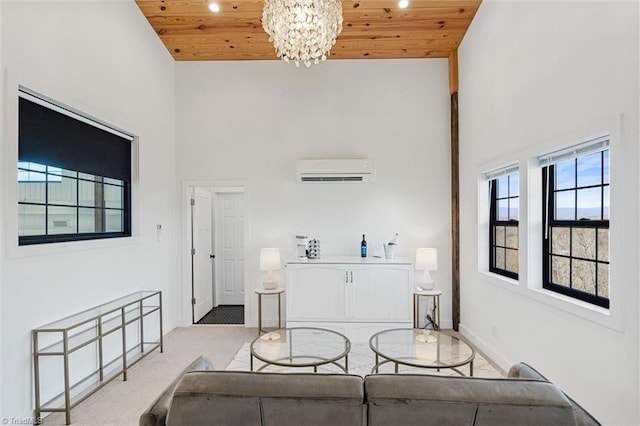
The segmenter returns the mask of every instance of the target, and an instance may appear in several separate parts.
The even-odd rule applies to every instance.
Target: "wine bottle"
[[[361,256],[362,258],[366,258],[367,256],[367,243],[365,239],[365,234],[363,234],[361,244]]]

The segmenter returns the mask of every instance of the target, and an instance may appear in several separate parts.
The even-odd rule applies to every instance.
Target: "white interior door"
[[[217,300],[220,305],[244,305],[244,228],[245,198],[243,193],[216,193],[216,234],[216,272]]]
[[[208,313],[213,307],[213,285],[212,262],[210,256],[212,252],[212,195],[210,189],[200,188],[194,188],[192,207],[192,250],[193,272],[193,315],[194,323],[198,321]]]

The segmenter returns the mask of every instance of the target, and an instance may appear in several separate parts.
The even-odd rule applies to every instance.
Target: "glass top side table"
[[[391,329],[374,334],[370,340],[370,347],[375,354],[375,364],[371,371],[377,373],[380,366],[390,362],[395,364],[395,370],[397,374],[399,364],[415,367],[434,369],[449,368],[461,375],[465,375],[457,367],[469,364],[470,376],[473,376],[473,361],[475,357],[475,352],[473,348],[463,341],[455,337],[440,331],[417,329]]]
[[[254,371],[254,357],[265,363],[255,371],[260,371],[270,365],[286,367],[313,367],[314,372],[317,372],[317,367],[326,364],[333,364],[346,373],[348,372],[348,354],[351,348],[351,342],[346,336],[334,331],[318,328],[301,327],[297,328],[284,328],[269,332],[258,337],[251,343],[250,352],[250,363],[251,371]],[[337,362],[344,358],[344,366]]]

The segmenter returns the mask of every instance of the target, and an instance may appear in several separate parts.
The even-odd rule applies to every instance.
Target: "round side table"
[[[263,288],[259,288],[254,291],[258,296],[258,336],[267,331],[262,329],[262,296],[269,295],[277,295],[278,299],[278,329],[282,328],[281,323],[281,296],[284,292],[284,287],[279,287],[275,289],[269,290]]]
[[[420,297],[432,297],[434,301],[434,307],[432,313],[432,323],[434,327],[434,330],[439,330],[440,318],[440,305],[439,298],[442,293],[441,289],[422,290],[414,289],[413,296],[414,294],[414,328],[419,328],[419,305]]]

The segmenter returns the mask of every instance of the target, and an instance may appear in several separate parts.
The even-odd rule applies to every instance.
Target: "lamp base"
[[[273,290],[277,288],[278,284],[278,282],[276,281],[263,281],[263,287],[267,290]]]
[[[431,281],[419,281],[417,282],[416,283],[416,289],[421,290],[430,290],[434,289],[435,285],[435,282]]]

